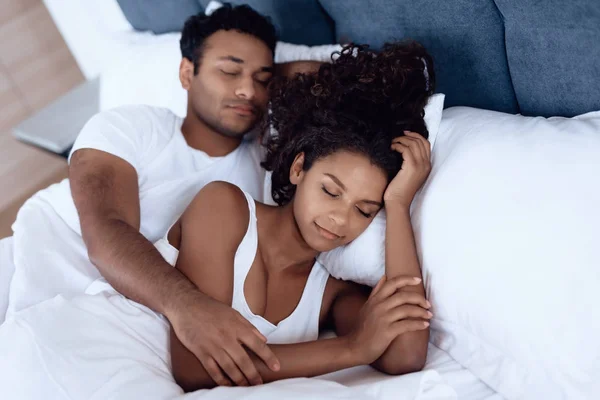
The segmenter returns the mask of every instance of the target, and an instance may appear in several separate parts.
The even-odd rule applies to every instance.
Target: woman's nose
[[[331,211],[329,215],[329,217],[333,224],[337,227],[344,227],[346,224],[348,220],[349,214],[349,209],[348,207],[344,207],[342,208],[337,208]]]

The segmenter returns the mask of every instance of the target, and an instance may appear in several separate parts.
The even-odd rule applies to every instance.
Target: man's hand
[[[279,362],[273,353],[266,344],[266,339],[255,327],[232,308],[197,291],[187,293],[183,296],[176,296],[180,299],[168,310],[167,317],[171,323],[175,333],[181,342],[200,362],[214,381],[221,386],[229,386],[233,385],[244,386],[262,384],[262,379],[244,346],[257,355],[272,371],[278,371],[280,367]]]

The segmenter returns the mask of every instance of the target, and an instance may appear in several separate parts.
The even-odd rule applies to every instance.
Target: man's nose
[[[250,77],[245,77],[240,80],[235,93],[237,97],[242,98],[246,100],[250,100],[254,99],[256,91],[255,90],[255,84],[254,80]]]

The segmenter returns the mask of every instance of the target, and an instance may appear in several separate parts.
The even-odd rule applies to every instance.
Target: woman
[[[279,207],[257,203],[237,187],[224,182],[213,182],[202,189],[162,244],[176,262],[176,267],[208,295],[235,308],[265,336],[281,364],[279,371],[273,371],[255,357],[254,363],[264,381],[319,375],[358,365],[369,364],[384,372],[398,374],[420,370],[425,363],[428,335],[429,303],[425,300],[409,217],[410,203],[430,171],[430,149],[423,120],[423,109],[433,89],[423,72],[424,63],[431,62],[424,50],[416,44],[386,46],[381,54],[376,55],[363,47],[347,47],[332,64],[323,65],[317,74],[273,82],[270,122],[278,134],[268,140],[265,167],[272,172],[272,194]],[[333,279],[315,259],[318,254],[349,243],[363,232],[376,214],[385,205],[387,213],[386,281],[382,280],[370,295],[357,284]],[[217,363],[202,365],[171,332],[171,358],[175,379],[186,391],[233,383],[216,367]],[[319,331],[335,328],[338,338],[318,340]],[[233,364],[232,355],[222,353],[218,365]],[[231,376],[237,382],[244,382],[243,376]]]

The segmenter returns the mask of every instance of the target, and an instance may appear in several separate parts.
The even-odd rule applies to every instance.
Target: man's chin
[[[252,131],[255,126],[254,124],[245,124],[243,125],[235,124],[228,125],[222,126],[218,132],[225,136],[235,138],[241,138]]]

